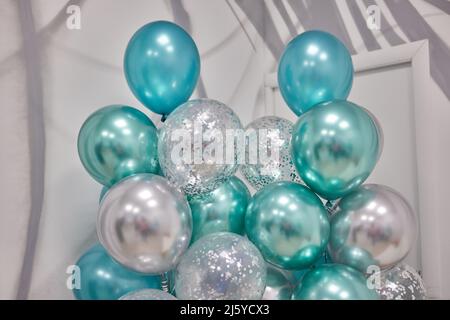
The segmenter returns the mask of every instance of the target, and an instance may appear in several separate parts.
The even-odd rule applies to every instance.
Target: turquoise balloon
[[[129,87],[138,100],[155,113],[163,115],[168,115],[177,107],[188,100],[196,86],[200,71],[200,58],[198,50],[193,40],[187,32],[176,24],[166,21],[157,21],[145,25],[138,30],[130,40],[126,49],[124,61],[124,71]]]
[[[191,209],[193,221],[193,226],[192,243],[201,237],[208,234],[218,232],[230,232],[243,235],[245,232],[245,214],[251,195],[245,184],[237,177],[233,176],[209,194],[192,197],[189,201]]]
[[[369,289],[367,285],[367,281],[363,274],[345,265],[331,264],[325,264],[309,271],[295,289],[292,299],[295,300],[378,300],[379,296],[374,289]]]
[[[134,272],[120,265],[114,261],[100,244],[96,244],[80,257],[76,264],[79,267],[80,285],[79,289],[74,288],[73,293],[76,299],[81,300],[116,300],[126,294],[136,290],[150,288],[161,289],[161,285],[160,276],[148,276]]]
[[[381,147],[379,135],[381,131],[372,117],[361,107],[347,101],[337,100],[319,105],[300,117],[294,127],[291,143],[292,158],[297,170],[305,184],[322,197],[328,200],[338,199],[354,190],[365,181],[374,168],[381,152]]]
[[[128,176],[139,173],[157,173],[159,169],[157,154],[157,130],[151,120],[143,113],[136,109],[127,106],[117,105],[111,105],[103,108],[93,113],[84,123],[80,130],[78,138],[78,151],[81,162],[90,175],[101,184],[109,186]]]
[[[298,283],[308,271],[324,264],[330,263],[331,262],[331,258],[330,258],[328,253],[325,249],[325,252],[320,256],[318,260],[313,263],[310,267],[306,269],[296,270],[292,271],[292,275],[295,280],[295,283]]]
[[[308,31],[299,35],[289,42],[280,60],[278,70],[278,82],[281,93],[286,103],[296,115],[300,115],[307,111],[317,104],[328,101],[338,99],[346,99],[350,92],[353,80],[353,66],[350,54],[342,42],[332,35],[322,31]]]
[[[100,203],[108,191],[109,189],[109,187],[103,186],[100,193],[99,198],[99,203]]]
[[[306,187],[293,182],[277,182],[267,186],[255,194],[250,203],[247,210],[245,224],[248,238],[257,246],[266,260],[278,267],[290,270],[296,270],[306,268],[312,265],[322,254],[329,238],[330,227],[326,211],[318,197]]]

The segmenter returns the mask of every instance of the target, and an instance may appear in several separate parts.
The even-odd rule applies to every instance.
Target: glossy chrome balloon
[[[166,292],[161,290],[151,289],[142,289],[144,290],[140,290],[129,293],[121,297],[119,300],[177,300],[174,296],[169,293]]]
[[[278,82],[281,93],[286,103],[296,115],[301,115],[317,104],[336,99],[346,99],[350,92],[353,80],[353,69],[352,60],[350,54],[342,42],[332,35],[326,32],[313,30],[305,32],[299,35],[289,42],[280,60],[278,70]]]
[[[222,103],[207,98],[189,101],[178,108],[168,117],[159,133],[158,151],[160,164],[164,175],[176,186],[180,188],[187,194],[193,196],[213,191],[222,183],[235,174],[238,167],[236,159],[237,151],[234,139],[227,139],[227,135],[231,132],[231,138],[235,137],[238,132],[243,129],[240,121],[236,114],[228,107]],[[227,159],[228,147],[231,151],[231,159]]]
[[[385,186],[373,184],[368,184],[362,186],[340,200],[337,210],[331,220],[331,232],[329,246],[329,251],[334,262],[341,263],[354,267],[363,272],[368,272],[367,268],[371,265],[376,265],[383,269],[388,268],[400,262],[408,253],[416,240],[417,228],[415,216],[412,209],[406,200],[397,191]]]
[[[245,184],[237,177],[233,176],[212,192],[204,195],[193,197],[189,200],[193,219],[193,226],[192,243],[205,235],[216,232],[232,232],[241,235],[245,233],[245,214],[251,195]]]
[[[291,270],[306,268],[313,264],[322,255],[328,240],[330,229],[327,213],[320,199],[310,190],[305,186],[292,182],[277,182],[267,186],[254,195],[248,207],[245,220],[247,236],[258,248],[267,261],[281,268]]]
[[[170,185],[167,180],[159,176],[151,174],[140,174],[123,180],[113,186],[107,193],[100,206],[97,224],[97,229],[100,240],[112,257],[125,266],[136,271],[149,274],[159,274],[173,269],[187,248],[190,241],[192,230],[192,219],[189,205],[183,194]]]
[[[200,71],[200,59],[198,50],[194,42],[188,33],[176,24],[166,21],[157,21],[145,25],[136,32],[129,42],[125,53],[124,64],[125,75],[129,86],[136,98],[152,111],[159,114],[167,115],[180,105],[188,100],[196,86]]]
[[[147,288],[161,289],[161,285],[160,276],[150,276],[137,273],[130,270],[120,265],[112,259],[101,245],[97,244],[92,247],[79,258],[75,265],[79,267],[80,287],[74,286],[73,293],[77,300],[115,300],[132,291]]]
[[[291,158],[290,145],[293,124],[289,121],[275,116],[266,116],[261,118],[257,119],[252,122],[245,128],[246,132],[251,132],[255,141],[259,141],[256,139],[265,139],[261,130],[266,130],[268,141],[267,146],[264,151],[260,146],[258,152],[267,152],[268,156],[268,160],[262,162],[260,157],[256,164],[247,160],[241,167],[241,172],[249,183],[257,190],[259,190],[270,183],[280,181],[290,181],[301,182]],[[246,146],[246,159],[250,159],[249,154],[252,146],[249,146],[250,136]],[[269,155],[273,154],[278,156],[272,159]]]
[[[295,289],[292,299],[295,300],[379,300],[378,295],[374,289],[369,289],[366,279],[363,274],[354,269],[344,265],[332,264],[325,264],[309,271]]]
[[[124,177],[139,173],[156,173],[159,169],[157,154],[157,130],[151,120],[143,113],[136,109],[127,106],[117,105],[111,105],[103,108],[93,113],[84,123],[79,133],[78,140],[78,151],[82,164],[91,176],[100,183],[106,186],[110,186]]]
[[[382,300],[427,300],[425,285],[420,275],[409,265],[402,263],[392,268],[381,272],[380,287],[376,289]]]
[[[266,281],[266,264],[263,258],[255,246],[245,238],[236,234],[225,232],[206,235],[193,244],[182,258],[177,268],[175,284],[175,291],[178,298],[186,300],[260,300],[264,292]]]
[[[377,127],[377,123],[372,120],[373,115],[369,115],[364,109],[348,101],[331,101],[317,106],[309,112],[300,117],[294,128],[291,144],[293,161],[304,183],[322,197],[328,200],[334,200],[340,198],[355,189],[365,181],[374,168],[381,152],[381,147],[379,139],[381,130]]]
[[[291,282],[292,278],[286,272],[274,267],[269,265],[267,269],[267,278],[266,285],[264,293],[262,300],[291,300],[292,293],[294,288]]]

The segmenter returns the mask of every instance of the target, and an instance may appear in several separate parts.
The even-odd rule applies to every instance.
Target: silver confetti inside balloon
[[[229,107],[215,100],[200,99],[186,102],[171,113],[160,130],[158,144],[158,152],[161,168],[165,176],[176,186],[180,188],[188,195],[197,195],[212,191],[237,171],[237,145],[235,141],[235,134],[239,134],[239,130],[243,132],[242,126],[238,117]]]
[[[188,300],[260,300],[264,292],[266,281],[266,264],[262,256],[254,245],[247,239],[239,235],[226,232],[221,232],[204,236],[192,245],[181,259],[176,272],[175,291],[178,298]]]
[[[355,268],[364,273],[368,272],[368,267],[372,265],[379,266],[382,270],[387,269],[395,265],[405,258],[416,240],[417,226],[415,216],[411,207],[403,196],[393,189],[386,186],[374,184],[366,184],[347,195],[339,201],[336,212],[331,219],[331,231],[329,243],[329,251],[333,262],[345,264]]]
[[[155,289],[142,289],[144,290],[140,290],[133,292],[129,293],[121,297],[119,300],[177,300],[174,296],[164,291]]]
[[[291,159],[290,142],[292,132],[293,124],[288,120],[274,116],[266,116],[255,120],[248,125],[245,129],[249,137],[246,141],[245,157],[246,163],[241,166],[241,172],[249,183],[258,191],[268,184],[278,181],[287,181],[302,182]],[[256,136],[259,142],[263,142],[264,146],[258,145],[259,158],[255,161],[251,162],[250,158],[252,145],[250,145],[251,141],[255,141]],[[261,152],[266,152],[267,156],[261,157]],[[255,135],[253,138],[249,135]]]
[[[192,219],[189,205],[183,194],[170,185],[165,178],[151,174],[139,174],[123,180],[113,186],[107,193],[101,203],[97,223],[98,234],[100,241],[112,257],[123,265],[135,271],[150,274],[159,274],[173,269],[189,245],[192,232]]]
[[[416,270],[407,264],[402,263],[392,268],[381,272],[381,286],[376,289],[382,300],[426,300],[426,291],[423,280]]]
[[[270,265],[268,265],[267,270],[267,278],[265,291],[262,300],[291,300],[292,292],[293,294],[294,287],[292,283],[296,280],[286,272]]]

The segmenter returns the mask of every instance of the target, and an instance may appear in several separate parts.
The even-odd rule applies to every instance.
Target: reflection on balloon
[[[249,183],[257,190],[259,190],[268,184],[279,181],[292,181],[299,182],[301,181],[292,162],[290,148],[290,142],[293,124],[289,121],[275,116],[267,116],[255,120],[246,127],[246,132],[251,132],[246,143],[245,155],[246,163],[241,166],[241,172]],[[249,161],[253,146],[258,146],[259,159],[254,159],[260,161]],[[261,146],[261,140],[267,142],[263,149]],[[267,159],[262,158],[261,152],[265,152]],[[259,146],[257,143],[259,138]],[[254,152],[255,156],[258,153]]]
[[[232,138],[243,128],[238,117],[229,107],[217,101],[206,99],[189,101],[178,108],[168,117],[160,131],[158,146],[158,151],[161,168],[165,176],[176,186],[180,188],[187,194],[193,196],[213,191],[222,183],[235,174],[237,167],[236,157],[237,153],[234,139],[227,139],[230,133]],[[228,152],[223,150],[229,148],[233,151],[232,157],[228,160]]]
[[[135,291],[127,294],[121,297],[120,300],[177,300],[174,296],[166,292],[161,290],[151,289],[142,289],[144,290]]]
[[[234,175],[216,189],[210,193],[203,195],[192,197],[189,201],[192,213],[193,223],[192,243],[205,235],[216,232],[231,232],[239,234],[244,234],[245,230],[244,222],[246,209],[249,201],[251,197],[250,193],[244,183]]]
[[[351,266],[363,272],[367,272],[367,268],[371,265],[376,265],[383,269],[388,268],[400,262],[409,252],[416,238],[417,226],[414,214],[409,204],[398,192],[386,186],[371,184],[362,186],[340,200],[337,210],[331,221],[331,231],[329,249],[333,261]]]
[[[350,54],[344,45],[334,36],[326,32],[313,30],[305,32],[299,35],[289,42],[280,60],[278,70],[278,82],[282,96],[287,104],[296,115],[301,115],[319,103],[337,99],[346,99],[351,89],[353,80],[353,67]]]
[[[366,279],[363,274],[348,266],[335,264],[325,264],[309,271],[295,289],[292,299],[295,300],[379,300],[378,295],[374,289],[369,289],[367,285]]]
[[[318,197],[305,186],[292,182],[277,182],[267,186],[255,194],[248,207],[246,215],[246,230],[248,238],[256,245],[267,261],[281,268],[290,270],[306,268],[313,264],[322,254],[328,240],[330,228],[326,211]]]
[[[110,186],[125,177],[139,173],[154,173],[158,172],[157,145],[157,130],[151,120],[144,114],[138,110],[127,106],[117,105],[111,105],[103,108],[93,113],[84,123],[79,133],[78,140],[78,153],[85,168],[92,177],[100,183],[106,186]]]
[[[80,270],[79,275],[80,279],[79,288],[74,285],[73,293],[77,300],[115,300],[132,291],[147,288],[161,288],[160,276],[149,276],[133,272],[115,262],[101,245],[97,244],[84,253],[76,263]]]
[[[114,258],[122,264],[133,270],[149,274],[160,274],[174,268],[187,248],[190,241],[192,230],[192,219],[189,205],[183,194],[178,191],[169,184],[167,180],[159,176],[151,174],[140,174],[125,179],[116,184],[110,189],[101,203],[97,223],[97,229],[100,241]]]
[[[381,272],[381,286],[376,289],[382,300],[426,300],[426,289],[421,276],[410,266],[401,262],[401,264],[385,271]]]
[[[253,244],[244,237],[232,233],[222,232],[207,235],[196,241],[182,258],[177,268],[175,284],[175,291],[178,298],[188,300],[257,300],[261,298],[264,292],[266,280],[266,264],[262,256]]]
[[[340,198],[355,189],[365,181],[374,168],[381,151],[379,137],[381,130],[364,109],[348,101],[332,101],[318,106],[300,117],[293,130],[292,145],[292,157],[295,165],[303,181],[315,192],[327,200],[334,200]]]
[[[293,286],[291,283],[291,277],[283,271],[279,269],[272,266],[268,265],[267,270],[267,278],[266,285],[264,293],[262,300],[290,300],[293,292]]]
[[[194,42],[187,32],[176,24],[166,21],[157,21],[145,25],[136,32],[129,42],[125,53],[124,64],[125,75],[129,86],[136,98],[152,111],[159,114],[168,115],[177,107],[188,100],[196,86],[200,71],[200,59],[198,50]]]

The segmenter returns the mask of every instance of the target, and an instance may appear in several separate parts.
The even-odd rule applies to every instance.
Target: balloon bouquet
[[[97,223],[97,231],[100,242],[81,256],[77,263],[80,268],[81,284],[73,292],[77,299],[159,300],[188,299],[384,299],[425,298],[423,282],[411,267],[400,263],[414,244],[417,228],[411,208],[402,196],[390,188],[379,185],[361,185],[370,174],[381,154],[383,140],[381,128],[373,115],[363,108],[346,100],[352,86],[353,70],[351,58],[345,46],[332,35],[319,31],[308,31],[293,39],[287,46],[279,64],[278,79],[281,92],[287,104],[299,117],[296,124],[274,116],[263,117],[252,122],[244,129],[269,129],[278,131],[277,144],[279,157],[264,163],[246,163],[241,166],[241,173],[257,191],[253,198],[243,182],[235,176],[239,163],[210,161],[218,150],[209,150],[201,140],[203,132],[225,137],[229,130],[244,130],[238,116],[224,104],[210,99],[188,100],[195,88],[200,71],[200,57],[194,41],[182,28],[170,22],[159,21],[146,24],[133,35],[125,51],[124,70],[129,87],[143,105],[162,116],[163,126],[158,130],[145,114],[129,106],[115,105],[105,107],[93,113],[84,123],[79,133],[78,148],[81,161],[89,174],[103,185]],[[181,133],[194,138],[181,150],[188,149],[187,157],[175,162],[173,155],[179,153],[179,143],[172,138]],[[368,270],[374,266],[381,268],[379,286],[368,287]]]

